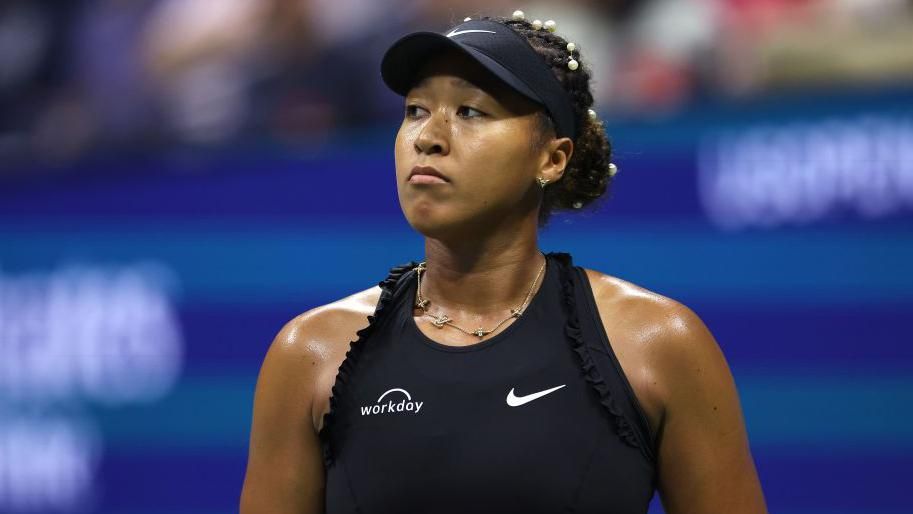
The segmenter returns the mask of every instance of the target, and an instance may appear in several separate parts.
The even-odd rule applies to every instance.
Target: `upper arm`
[[[659,493],[665,509],[669,514],[706,514],[724,512],[736,514],[759,514],[767,512],[765,502],[751,454],[738,395],[733,377],[721,349],[703,322],[692,310],[671,300],[664,311],[663,331],[660,336],[662,350],[657,358],[658,375],[664,378],[665,413],[658,453]]]
[[[323,512],[324,471],[320,445],[310,414],[319,359],[308,339],[307,316],[301,315],[286,324],[271,344],[262,363],[255,390],[248,460],[240,501],[240,514],[306,514]]]

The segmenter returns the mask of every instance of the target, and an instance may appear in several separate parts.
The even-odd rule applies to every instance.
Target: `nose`
[[[415,141],[415,147],[417,152],[425,154],[430,154],[439,153],[445,156],[449,151],[449,139],[448,137],[450,124],[446,113],[436,112],[429,115],[421,129]]]

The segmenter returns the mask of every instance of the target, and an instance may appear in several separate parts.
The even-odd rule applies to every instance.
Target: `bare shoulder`
[[[616,355],[650,422],[654,436],[660,435],[664,419],[674,399],[672,394],[696,373],[716,373],[716,378],[729,373],[720,348],[702,320],[692,309],[680,302],[623,279],[584,267],[589,279],[604,328]]]
[[[693,310],[679,302],[624,280],[585,268],[608,337],[631,384],[650,421],[659,462],[658,487],[665,511],[671,514],[690,512],[730,512],[766,514],[766,505],[752,457],[736,385],[728,364],[717,342],[703,322]]]
[[[373,313],[381,292],[380,287],[374,286],[332,302],[312,308],[296,316],[284,325],[277,336],[274,345],[279,345],[285,354],[305,356],[320,360],[324,359],[328,353],[336,351],[341,344],[341,340],[351,335],[367,322],[367,317]]]
[[[344,357],[349,342],[360,327],[367,324],[367,319],[379,294],[379,288],[371,288],[307,311],[286,322],[270,345],[263,360],[255,389],[247,468],[240,501],[240,513],[263,512],[282,513],[323,511],[324,472],[319,442],[316,412],[326,404],[336,369]]]
[[[352,341],[357,337],[356,332],[368,324],[368,316],[373,314],[381,293],[380,286],[373,286],[332,302],[312,308],[296,316],[284,325],[273,342],[269,352],[276,352],[292,371],[307,379],[305,399],[310,407],[309,415],[315,431],[319,431],[322,423],[323,413],[327,410],[329,397],[338,370]]]
[[[692,309],[678,301],[617,277],[594,270],[584,268],[590,280],[595,299],[601,312],[604,307],[617,318],[617,322],[639,327],[639,338],[643,343],[661,341],[677,341],[682,344],[701,345],[700,341],[689,336],[706,329],[702,321]]]

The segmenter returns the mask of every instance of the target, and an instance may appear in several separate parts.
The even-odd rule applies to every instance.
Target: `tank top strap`
[[[364,343],[390,315],[395,298],[399,297],[405,289],[410,277],[415,274],[414,269],[419,263],[413,260],[406,263],[394,266],[390,269],[386,277],[376,284],[382,289],[373,314],[367,316],[368,324],[356,332],[356,339],[352,341],[338,370],[329,401],[329,409],[324,415],[322,427],[318,434],[321,446],[325,466],[329,466],[333,461],[330,439],[331,427],[334,421],[340,398],[345,395],[345,391],[358,360],[364,348]]]
[[[626,444],[640,449],[642,454],[651,462],[655,462],[655,453],[649,434],[649,425],[642,411],[605,334],[587,277],[583,268],[574,265],[570,254],[562,252],[550,253],[559,263],[563,307],[566,315],[565,333],[582,367],[584,377],[598,395],[599,400],[614,421],[615,431]]]

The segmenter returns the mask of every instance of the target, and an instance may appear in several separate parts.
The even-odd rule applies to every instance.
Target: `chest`
[[[636,334],[631,334],[624,324],[619,323],[613,314],[611,304],[597,300],[596,304],[600,312],[599,321],[611,342],[613,350],[650,424],[653,434],[660,425],[664,406],[661,393],[661,377],[656,377],[652,370],[646,345],[638,344],[643,338]],[[315,433],[322,428],[324,417],[330,407],[329,402],[337,373],[356,331],[361,328],[363,316],[358,316],[357,321],[353,320],[352,326],[343,330],[344,334],[339,343],[328,347],[315,383],[311,413]],[[510,380],[493,380],[488,386],[492,392],[487,392],[489,399],[498,397],[492,391],[501,391],[503,399],[511,387],[520,385],[519,380],[531,373],[542,375],[556,370],[540,361],[539,370],[532,370],[528,367],[520,371]],[[440,364],[445,367],[437,376],[452,375],[468,372],[475,375],[476,370],[468,370],[463,367],[457,371],[445,368],[453,363],[454,359],[442,358]],[[530,384],[530,389],[536,391],[547,388],[548,380],[540,380],[540,384]],[[427,331],[424,336],[429,339],[438,335],[436,331]],[[566,391],[555,395],[560,398],[570,393]],[[464,359],[469,363],[477,362],[481,359]],[[517,387],[516,394],[521,395],[524,389]],[[424,328],[419,322],[418,326],[424,333]]]
[[[649,475],[636,450],[624,445],[612,430],[612,424],[597,396],[581,375],[579,362],[564,342],[562,330],[538,327],[533,334],[518,333],[485,351],[451,352],[421,346],[420,340],[386,341],[359,355],[358,370],[339,405],[333,443],[337,453],[336,464],[328,470],[328,488],[344,481],[347,486],[339,496],[328,494],[328,512],[344,512],[343,506],[355,502],[365,512],[386,512],[387,507],[419,512],[431,504],[462,513],[484,503],[494,511],[554,512],[576,505],[583,512],[599,512],[599,505],[639,505],[648,491],[618,486],[640,470]]]

